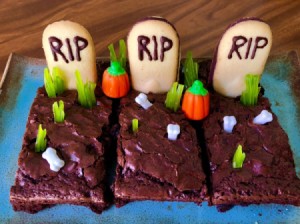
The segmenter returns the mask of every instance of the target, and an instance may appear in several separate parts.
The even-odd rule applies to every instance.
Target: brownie
[[[188,201],[200,203],[207,197],[206,177],[203,171],[201,159],[201,151],[198,145],[196,131],[185,118],[181,111],[174,112],[166,108],[164,104],[166,95],[152,94],[148,94],[148,98],[153,104],[149,109],[145,110],[135,102],[135,98],[139,93],[135,91],[131,91],[128,96],[121,99],[120,104],[120,112],[119,116],[120,132],[118,138],[116,175],[114,187],[114,193],[118,207],[129,201],[140,200],[175,201]],[[167,139],[167,124],[180,124],[180,136],[174,141]],[[132,119],[139,119],[139,127],[137,132],[133,133],[132,128]]]
[[[203,122],[203,130],[210,167],[211,194],[211,204],[220,205],[249,204],[271,203],[300,205],[300,181],[296,175],[293,154],[289,145],[288,137],[281,127],[275,114],[273,114],[273,121],[264,125],[258,125],[253,123],[253,118],[259,114],[263,110],[267,110],[272,113],[268,99],[260,96],[256,106],[243,106],[238,99],[227,98],[215,93],[211,93],[211,108],[210,115]],[[239,144],[242,145],[243,151],[247,154],[242,168],[234,169],[232,166],[232,158]],[[237,121],[232,133],[226,133],[223,129],[223,116],[235,116]]]
[[[58,204],[70,204],[88,206],[95,212],[99,213],[109,205],[106,196],[106,192],[105,151],[109,149],[111,140],[109,132],[109,116],[111,112],[111,103],[104,96],[98,95],[97,100],[97,105],[91,109],[87,109],[78,104],[77,99],[77,91],[73,90],[67,90],[61,96],[54,98],[49,98],[46,93],[44,88],[39,88],[31,108],[27,123],[21,151],[19,155],[17,172],[14,186],[11,187],[10,200],[13,206],[14,210],[35,213],[42,209]],[[42,158],[42,153],[35,151],[35,142],[39,123],[47,130],[47,146],[56,149],[59,157],[65,161],[65,165],[57,172],[51,171],[48,162]],[[55,123],[53,118],[52,107],[53,102],[63,99],[65,107],[65,121],[62,123]]]

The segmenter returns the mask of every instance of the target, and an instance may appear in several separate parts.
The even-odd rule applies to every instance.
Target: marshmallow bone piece
[[[180,126],[177,124],[168,124],[167,128],[168,138],[170,140],[177,140],[177,138],[180,133]]]
[[[224,116],[223,121],[223,125],[224,131],[228,133],[232,133],[232,131],[234,127],[237,123],[235,116]]]
[[[47,160],[47,161],[50,165],[50,169],[53,171],[58,172],[65,164],[65,162],[58,157],[57,154],[56,150],[50,147],[48,147],[44,153],[43,151],[42,157]]]
[[[273,119],[272,113],[271,113],[266,110],[262,110],[261,113],[254,118],[253,121],[254,124],[258,124],[263,125],[272,121]]]
[[[135,98],[135,102],[137,103],[145,109],[147,110],[148,108],[152,106],[152,103],[150,102],[149,101],[146,94],[142,93],[141,93]]]

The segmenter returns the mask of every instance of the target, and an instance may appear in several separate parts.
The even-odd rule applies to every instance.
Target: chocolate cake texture
[[[179,201],[190,201],[200,203],[207,197],[206,177],[202,168],[201,155],[201,150],[198,145],[196,132],[185,118],[181,111],[174,112],[166,108],[164,104],[166,95],[155,94],[149,94],[148,98],[153,105],[146,110],[135,102],[135,98],[139,93],[135,91],[131,91],[127,97],[121,99],[120,104],[120,112],[119,116],[120,132],[118,138],[117,158],[118,162],[116,174],[116,179],[114,187],[114,193],[117,201],[117,205],[122,205],[124,202],[138,200]],[[167,124],[178,124],[180,127],[180,134],[176,141],[169,140],[167,136]],[[131,123],[134,118],[139,120],[138,132],[133,133]]]
[[[97,105],[91,109],[86,109],[77,103],[77,91],[71,90],[65,91],[62,95],[55,98],[49,98],[44,88],[39,88],[37,94],[30,111],[22,146],[18,161],[18,168],[15,183],[11,189],[10,200],[13,206],[14,210],[34,213],[44,208],[52,206],[56,204],[71,204],[88,206],[94,211],[99,213],[109,205],[106,196],[107,187],[105,183],[106,179],[105,163],[104,159],[105,155],[105,151],[109,149],[111,139],[109,133],[109,116],[111,112],[111,102],[102,96],[97,96]],[[50,170],[48,162],[42,158],[42,152],[35,152],[35,142],[39,123],[47,130],[47,146],[56,149],[58,155],[65,163],[64,167],[57,172]],[[66,117],[64,123],[55,123],[53,118],[52,105],[54,102],[60,100],[64,101]]]
[[[257,204],[262,204],[271,203],[300,205],[300,181],[296,174],[292,151],[289,144],[287,135],[281,127],[275,114],[272,112],[269,100],[263,96],[259,97],[258,104],[250,107],[242,105],[238,99],[227,98],[215,93],[211,93],[211,106],[210,115],[203,122],[203,130],[208,158],[210,164],[211,196],[211,202],[216,205]],[[232,158],[239,144],[247,155],[242,168],[233,168],[232,163]],[[253,119],[263,110],[267,110],[273,114],[273,121],[263,125],[253,123]],[[226,133],[223,129],[223,116],[235,116],[237,121],[232,133]]]
[[[91,109],[84,108],[77,103],[77,91],[68,90],[57,98],[48,98],[44,88],[40,88],[31,108],[19,158],[15,184],[11,189],[11,202],[15,210],[33,213],[56,204],[71,204],[88,206],[94,211],[99,213],[111,204],[107,196],[112,194],[109,189],[110,185],[107,181],[107,172],[116,173],[113,188],[116,205],[121,206],[130,201],[143,200],[200,202],[207,200],[213,205],[230,206],[240,204],[252,204],[271,203],[300,205],[300,179],[296,176],[293,154],[288,141],[288,137],[278,122],[276,115],[272,112],[269,100],[260,94],[257,106],[243,106],[238,99],[224,97],[210,89],[210,115],[202,121],[191,124],[181,111],[174,112],[166,108],[164,104],[166,94],[148,94],[148,98],[153,105],[147,111],[134,101],[139,93],[132,90],[124,99],[112,101],[97,91],[97,105]],[[47,130],[48,145],[56,149],[59,157],[65,161],[65,166],[57,173],[50,170],[47,161],[42,158],[41,153],[35,153],[34,146],[39,123]],[[64,123],[53,122],[52,103],[59,100],[64,100],[66,117]],[[232,168],[232,158],[238,145],[242,145],[246,158],[241,169]],[[253,124],[253,119],[263,110],[267,110],[273,114],[273,121],[264,125]],[[199,77],[205,84],[210,70],[211,60],[199,60]],[[237,123],[232,133],[226,133],[223,129],[223,117],[232,115],[236,117]],[[181,132],[177,140],[172,141],[167,138],[167,124],[179,124]],[[109,61],[101,60],[97,62],[98,74],[109,66]],[[137,133],[132,131],[132,119],[139,119],[139,125]],[[116,171],[110,163],[110,172],[106,164],[117,159]],[[121,128],[115,128],[118,122]],[[117,146],[112,145],[117,139]]]

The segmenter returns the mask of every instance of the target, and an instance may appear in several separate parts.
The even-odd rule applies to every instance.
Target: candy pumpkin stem
[[[124,68],[121,65],[118,61],[111,61],[111,65],[108,69],[108,71],[110,74],[110,75],[114,76],[118,76],[124,74],[125,72]]]
[[[189,89],[189,91],[195,95],[199,95],[204,96],[208,94],[208,92],[204,87],[202,82],[198,80],[196,80]]]

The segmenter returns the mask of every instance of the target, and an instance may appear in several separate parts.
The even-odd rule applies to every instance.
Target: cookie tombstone
[[[269,25],[259,19],[253,18],[244,18],[231,25],[224,33],[219,43],[214,56],[210,73],[210,82],[212,82],[214,90],[221,94],[228,97],[235,97],[240,96],[246,87],[245,80],[245,75],[250,74],[261,75],[262,73],[270,51],[272,43],[272,34]]]
[[[43,33],[43,45],[45,56],[47,61],[48,67],[52,73],[53,67],[58,66],[63,73],[63,77],[67,89],[76,89],[76,84],[75,71],[78,70],[82,76],[83,82],[91,81],[92,82],[97,82],[96,62],[96,58],[94,44],[91,36],[85,28],[79,24],[69,21],[59,21],[51,24],[47,26]]]
[[[166,93],[171,87],[173,82],[176,81],[178,75],[179,57],[179,38],[176,29],[166,20],[160,17],[149,17],[138,22],[134,25],[129,34],[127,39],[129,63],[130,65],[132,87],[136,90],[145,93],[153,92],[151,93]]]

